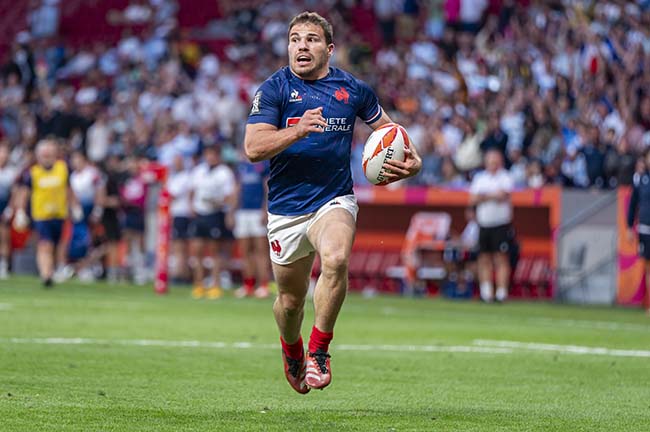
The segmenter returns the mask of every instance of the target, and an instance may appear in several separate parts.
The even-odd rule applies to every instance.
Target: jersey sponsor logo
[[[286,128],[294,126],[299,123],[300,117],[288,117],[286,120]]]
[[[250,113],[251,115],[260,113],[260,104],[262,93],[262,91],[258,91],[255,95],[252,102],[252,105]]]
[[[353,125],[348,123],[348,119],[344,117],[335,117],[333,118],[326,118],[327,125],[324,130],[324,132],[350,132]],[[300,117],[288,117],[286,120],[286,128],[291,127],[296,125],[300,121]]]
[[[347,105],[349,102],[349,98],[350,96],[348,92],[345,87],[341,87],[335,91],[334,95],[337,100],[337,101],[346,103]]]
[[[281,253],[282,249],[282,248],[279,241],[277,240],[273,240],[270,244],[272,250],[275,254],[275,255],[279,257]]]
[[[298,91],[294,89],[291,93],[290,96],[289,102],[302,102],[302,97]]]

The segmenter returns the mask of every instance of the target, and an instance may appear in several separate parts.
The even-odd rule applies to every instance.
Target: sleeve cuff
[[[365,123],[370,124],[371,124],[377,121],[381,118],[383,111],[381,106],[378,106],[378,110],[375,115],[370,118],[366,120],[364,120]]]

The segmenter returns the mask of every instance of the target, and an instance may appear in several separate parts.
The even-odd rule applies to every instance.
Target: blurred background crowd
[[[286,62],[286,25],[291,16],[305,8],[322,12],[334,23],[336,48],[333,64],[359,75],[375,88],[385,109],[407,127],[425,160],[424,174],[410,181],[421,184],[462,186],[481,162],[480,151],[494,146],[502,150],[519,187],[556,183],[574,187],[610,187],[631,182],[637,157],[650,143],[650,1],[635,1],[395,0],[365,1],[203,1],[180,4],[173,0],[128,1],[32,0],[25,11],[26,29],[19,27],[14,35],[6,35],[0,92],[1,134],[12,147],[12,160],[18,160],[43,136],[54,135],[70,147],[84,150],[92,162],[101,162],[109,155],[149,158],[170,165],[174,155],[181,153],[190,162],[205,143],[219,143],[226,161],[234,163],[240,156],[243,129],[251,96],[262,81]],[[355,142],[354,179],[363,184],[358,157],[368,129],[359,127]]]
[[[175,171],[191,169],[201,158],[202,148],[218,146],[222,161],[235,169],[242,159],[242,136],[252,95],[264,79],[286,63],[286,29],[291,16],[303,10],[317,10],[333,23],[336,48],[332,63],[363,78],[376,90],[383,106],[394,120],[406,126],[424,161],[422,174],[408,180],[409,184],[465,188],[482,161],[481,152],[494,147],[502,151],[517,188],[557,184],[578,188],[609,188],[632,183],[635,172],[645,169],[639,157],[650,147],[650,1],[530,0],[365,0],[274,1],[76,0],[32,0],[0,5],[1,26],[0,137],[8,152],[7,163],[19,171],[31,163],[34,146],[40,138],[53,137],[60,142],[64,158],[76,149],[105,179],[109,169],[120,186],[140,173],[138,166],[154,160]],[[361,170],[361,153],[369,128],[356,127],[351,168],[356,183],[367,184]],[[120,204],[126,212],[135,204],[123,196]]]

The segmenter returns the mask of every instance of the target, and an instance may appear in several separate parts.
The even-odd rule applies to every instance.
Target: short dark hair
[[[288,30],[288,35],[291,35],[291,30],[295,25],[305,23],[309,23],[317,25],[321,27],[324,33],[327,45],[333,44],[333,32],[332,25],[323,17],[319,13],[313,12],[305,11],[293,17],[289,25]]]

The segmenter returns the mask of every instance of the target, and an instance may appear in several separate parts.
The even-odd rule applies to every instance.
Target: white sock
[[[491,282],[482,282],[480,285],[480,292],[481,298],[485,301],[491,301],[493,296],[493,287]]]
[[[508,292],[506,288],[504,287],[497,287],[495,297],[497,301],[504,301],[507,297],[508,296]]]

